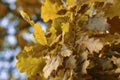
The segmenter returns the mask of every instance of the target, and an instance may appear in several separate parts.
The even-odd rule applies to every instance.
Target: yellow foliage
[[[30,57],[26,58],[21,58],[21,60],[19,60],[16,64],[17,68],[19,68],[19,71],[22,72],[26,72],[28,77],[37,73],[43,72],[42,71],[42,70],[46,63],[45,64],[45,59],[43,58],[37,58]]]
[[[119,0],[113,0],[114,4],[110,3],[110,10],[109,8],[107,12],[104,8],[106,5],[108,0],[45,0],[42,4],[41,11],[41,17],[44,21],[48,23],[49,28],[47,28],[46,35],[45,35],[41,25],[39,24],[41,23],[34,23],[30,18],[25,12],[21,10],[20,13],[23,18],[34,27],[34,36],[38,44],[31,45],[24,48],[24,50],[20,52],[17,56],[18,63],[15,65],[19,68],[20,72],[26,72],[27,76],[30,80],[46,80],[46,78],[52,80],[67,80],[80,79],[85,78],[86,80],[89,74],[88,70],[92,70],[92,69],[97,67],[100,66],[100,69],[104,69],[102,71],[111,69],[113,73],[115,69],[114,70],[113,64],[117,66],[118,67],[120,67],[119,65],[118,65],[120,61],[113,61],[113,63],[112,64],[111,56],[120,56],[118,55],[120,40],[120,35],[117,35],[117,37],[114,37],[108,36],[112,34],[104,33],[101,34],[100,32],[107,31],[109,32],[109,26],[105,18],[105,16],[109,17],[120,16],[120,7]],[[107,62],[108,66],[105,65]],[[96,60],[98,59],[98,60],[96,64]],[[88,75],[84,75],[84,74],[88,74]],[[93,77],[95,76],[89,75]],[[107,54],[112,53],[109,55]],[[118,13],[115,12],[118,11]],[[105,13],[103,14],[100,13]],[[109,50],[108,52],[106,51]],[[100,54],[101,56],[98,55]]]
[[[67,32],[69,32],[69,23],[62,23],[62,31]]]
[[[40,24],[41,23],[38,23],[34,24],[34,35],[37,42],[42,45],[47,45],[47,41],[44,33]]]
[[[20,13],[23,18],[29,23],[33,26],[34,26],[34,35],[37,42],[42,45],[47,45],[47,41],[44,33],[40,24],[41,23],[34,23],[34,21],[30,19],[30,18],[27,13],[26,13],[22,10],[21,9]]]
[[[51,20],[56,18],[60,16],[56,13],[62,8],[62,6],[58,6],[57,2],[56,4],[55,2],[54,4],[49,1],[51,0],[46,0],[41,9],[41,16],[44,20],[46,22],[50,20],[51,18]]]
[[[48,40],[49,45],[57,36],[56,33],[57,32],[54,26],[53,25],[50,29],[51,34],[52,33],[50,38]]]
[[[67,0],[68,6],[73,7],[71,6],[75,5],[75,0]]]

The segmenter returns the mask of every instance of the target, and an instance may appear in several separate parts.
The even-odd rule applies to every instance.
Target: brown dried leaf
[[[82,66],[81,74],[82,73],[83,74],[87,74],[87,70],[86,70],[90,63],[90,61],[89,60],[85,60]]]
[[[87,36],[83,36],[85,35],[81,36],[82,37],[78,40],[77,41],[76,43],[80,45],[80,46],[84,46],[83,45],[88,49],[90,53],[97,52],[98,53],[103,47],[104,46],[102,42],[98,39],[90,38]]]
[[[77,68],[76,67],[76,61],[75,56],[70,56],[66,62],[66,66],[70,68],[71,69]]]
[[[68,48],[67,46],[63,45],[61,49],[61,55],[64,57],[69,57],[72,53],[73,52],[69,49]]]
[[[45,77],[48,78],[53,70],[57,70],[58,66],[62,64],[62,58],[59,56],[53,56],[52,58],[48,59],[47,63],[44,68],[43,70],[44,74]]]
[[[113,66],[111,62],[112,61],[104,61],[102,65],[103,70],[108,70],[112,68],[113,68]]]
[[[81,55],[81,61],[87,60],[88,55],[88,51],[84,51]]]

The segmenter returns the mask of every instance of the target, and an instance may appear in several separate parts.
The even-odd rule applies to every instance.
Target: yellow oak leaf
[[[41,26],[40,23],[36,23],[35,25],[34,23],[34,35],[37,42],[42,45],[47,45],[47,40]]]
[[[16,62],[16,65],[20,72],[26,72],[28,78],[29,77],[32,75],[34,75],[38,73],[42,73],[43,67],[44,67],[46,63],[45,64],[45,59],[43,58],[36,58],[28,57],[26,58],[21,58],[21,60],[18,60],[17,64]]]
[[[54,3],[50,2],[50,0],[46,0],[41,9],[41,16],[45,22],[49,21],[51,18],[51,20],[56,18],[60,16],[56,13],[63,7],[59,6],[57,3],[52,4]]]

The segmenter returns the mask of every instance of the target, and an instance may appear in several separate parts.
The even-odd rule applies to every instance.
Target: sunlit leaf
[[[42,71],[42,70],[46,63],[45,64],[45,59],[43,58],[35,58],[30,57],[26,58],[20,58],[22,59],[18,61],[16,65],[20,72],[26,72],[26,73],[28,77],[37,73],[43,72]]]
[[[52,20],[58,17],[60,16],[58,15],[57,14],[57,13],[61,8],[62,7],[57,5],[59,4],[55,3],[54,4],[49,1],[51,0],[46,0],[41,9],[42,9],[41,16],[44,20],[46,22],[50,20],[51,19]],[[49,14],[48,15],[48,13],[49,13]]]
[[[44,33],[40,24],[41,23],[38,23],[34,24],[34,35],[37,42],[42,45],[47,45],[47,41]]]

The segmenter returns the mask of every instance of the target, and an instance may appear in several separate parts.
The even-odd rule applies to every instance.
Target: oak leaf
[[[87,70],[86,70],[90,63],[90,61],[89,60],[85,60],[83,64],[82,65],[81,73],[83,74],[87,74]]]
[[[76,66],[76,61],[75,56],[73,56],[71,55],[66,62],[66,66],[71,69],[72,69],[76,68],[77,64]]]
[[[90,38],[87,36],[83,36],[85,35],[81,36],[81,37],[77,42],[78,44],[82,46],[83,45],[88,49],[90,53],[97,52],[98,53],[103,47],[104,46],[102,42],[98,39]]]
[[[44,74],[45,78],[48,78],[53,70],[57,70],[58,66],[60,66],[62,63],[62,58],[59,56],[55,56],[51,57],[50,59],[48,59],[47,63],[43,69]]]
[[[37,42],[42,45],[47,45],[47,40],[41,26],[40,23],[36,23],[35,25],[34,23],[34,36]]]
[[[58,6],[58,4],[56,3],[52,4],[54,3],[50,2],[50,0],[45,0],[45,2],[42,7],[41,10],[41,16],[44,20],[46,22],[50,20],[51,19],[52,20],[58,17],[60,16],[56,13],[62,8],[62,6]]]
[[[26,58],[21,58],[16,64],[16,65],[20,72],[26,72],[28,78],[29,77],[32,75],[42,72],[43,68],[44,67],[46,63],[45,64],[45,59],[43,58],[35,58],[30,57]]]
[[[63,45],[61,49],[61,55],[64,57],[69,57],[72,53],[73,52],[69,49],[68,48],[67,46]]]

